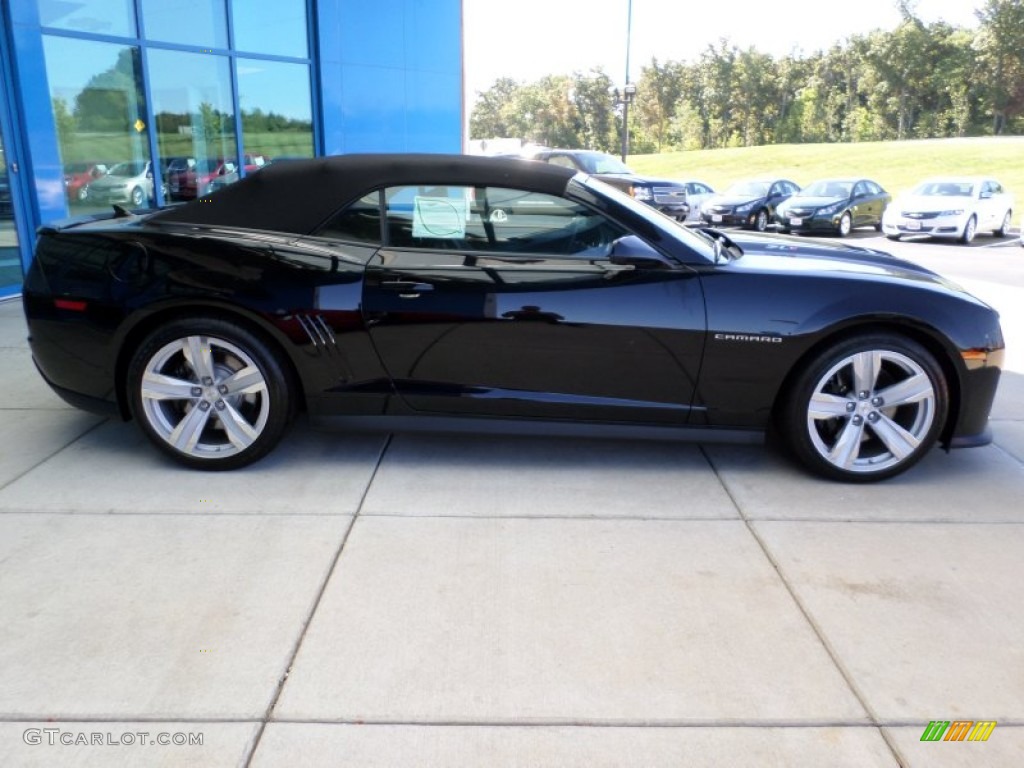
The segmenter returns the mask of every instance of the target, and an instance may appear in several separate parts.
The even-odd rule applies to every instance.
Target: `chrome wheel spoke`
[[[240,450],[247,448],[258,438],[259,434],[230,403],[225,403],[225,409],[217,411],[217,416],[225,431],[231,443]]]
[[[196,398],[192,391],[197,384],[193,382],[150,371],[144,374],[142,381],[141,395],[144,399],[155,400],[190,400]]]
[[[242,395],[266,392],[267,385],[260,371],[254,366],[247,366],[221,381],[220,385],[227,388],[225,395]]]
[[[191,452],[197,444],[209,418],[209,411],[194,406],[178,424],[167,438],[169,443],[179,450],[186,452]]]
[[[848,404],[855,402],[848,398],[817,391],[811,398],[808,415],[812,419],[820,420],[848,416]]]
[[[211,346],[208,337],[191,336],[184,340],[182,351],[187,362],[201,382],[207,379],[213,380],[214,374],[214,369]]]
[[[879,414],[879,419],[870,425],[872,430],[896,458],[901,460],[907,457],[920,445],[920,441],[912,434],[883,414]]]
[[[854,386],[857,392],[872,392],[878,377],[881,365],[881,354],[876,349],[856,354],[853,359]]]
[[[884,407],[898,406],[922,401],[926,399],[930,399],[935,395],[929,378],[923,374],[916,374],[900,382],[875,393],[884,400]]]
[[[864,429],[863,424],[854,424],[852,420],[847,423],[838,439],[829,453],[828,458],[833,464],[842,468],[849,468],[858,457]]]

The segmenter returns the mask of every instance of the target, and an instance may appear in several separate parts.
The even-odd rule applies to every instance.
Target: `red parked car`
[[[221,158],[215,159],[200,159],[190,168],[175,173],[171,173],[167,182],[168,186],[169,196],[172,200],[191,200],[210,193],[212,182],[219,177],[233,173],[237,171],[237,166],[235,162]]]
[[[78,162],[67,165],[64,170],[64,183],[67,197],[70,202],[85,202],[88,197],[88,185],[96,179],[106,175],[109,170],[108,164],[95,162]]]

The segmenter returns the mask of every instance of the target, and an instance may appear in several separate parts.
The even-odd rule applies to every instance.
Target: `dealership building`
[[[298,157],[381,151],[460,152],[463,146],[462,0],[389,0],[380,4],[363,0],[1,0],[0,23],[0,296],[17,293],[30,258],[35,229],[42,223],[109,209],[114,202],[131,208],[172,204],[204,195],[271,162]]]

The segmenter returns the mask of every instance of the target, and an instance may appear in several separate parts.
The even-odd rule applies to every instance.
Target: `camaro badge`
[[[783,338],[779,336],[742,334],[724,333],[714,333],[715,340],[726,341],[750,342],[763,343],[782,343]]]

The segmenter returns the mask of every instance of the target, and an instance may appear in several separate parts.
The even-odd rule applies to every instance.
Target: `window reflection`
[[[105,43],[44,36],[44,48],[51,101],[64,171],[65,194],[69,205],[94,209],[115,203],[141,207],[154,200],[152,169],[148,167],[149,155],[144,103],[142,98],[140,56],[137,48]],[[130,177],[107,179],[108,172],[120,163],[140,171]]]
[[[13,214],[13,204],[7,165],[2,136],[0,136],[0,291],[19,285],[22,280],[20,253],[18,247],[18,239]]]
[[[141,0],[142,18],[145,35],[148,39],[215,48],[228,48],[225,0]]]
[[[135,17],[133,0],[78,0],[71,2],[64,0],[38,0],[40,22],[42,26],[88,33],[128,36],[135,36]]]
[[[159,158],[169,201],[184,201],[208,194],[218,185],[237,179],[237,150],[231,94],[229,61],[226,57],[152,49],[149,54],[150,79],[156,124]]]
[[[246,154],[245,171],[255,170],[256,157],[271,160],[314,156],[309,66],[305,65],[240,58],[236,61],[244,147]]]
[[[234,46],[236,50],[302,58],[308,57],[306,6],[305,0],[276,0],[271,3],[256,4],[234,0],[232,7]]]

